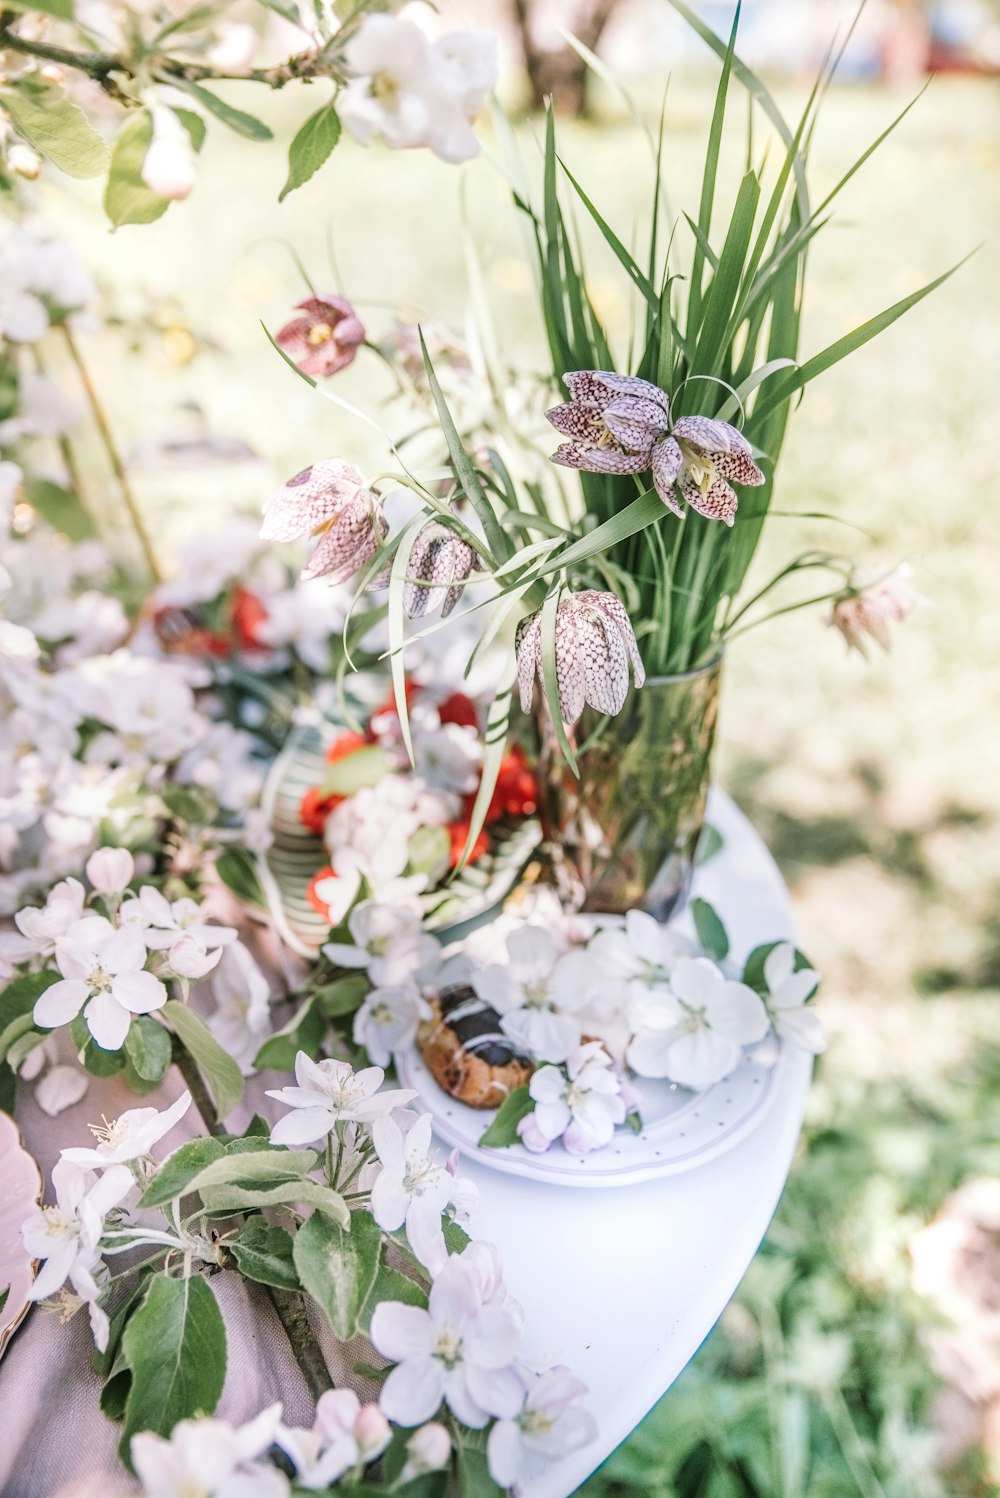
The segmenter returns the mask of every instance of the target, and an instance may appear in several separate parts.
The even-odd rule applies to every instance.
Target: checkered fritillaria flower
[[[412,547],[407,570],[410,580],[405,585],[403,599],[404,610],[410,618],[418,618],[435,611],[440,604],[442,616],[447,617],[461,598],[462,585],[472,572],[480,569],[479,559],[473,549],[455,531],[433,519],[419,531]]]
[[[584,471],[626,474],[649,470],[653,447],[668,431],[668,396],[654,384],[639,378],[602,371],[567,372],[563,377],[572,399],[545,414],[555,429],[570,439],[556,450],[551,459],[554,463]]]
[[[663,503],[680,518],[684,512],[677,492],[698,513],[732,526],[739,501],[729,481],[747,485],[763,484],[764,474],[753,459],[750,445],[739,431],[727,422],[702,416],[683,417],[670,426],[668,394],[647,380],[603,371],[581,371],[564,375],[572,400],[546,413],[551,424],[570,439],[551,456],[554,463],[588,472],[635,473],[651,470],[656,490]]]
[[[839,630],[849,647],[867,657],[866,639],[874,639],[886,652],[891,648],[890,624],[902,622],[921,600],[910,582],[910,568],[904,564],[879,577],[858,580],[834,603],[829,623]]]
[[[295,305],[304,315],[289,322],[274,336],[278,347],[289,356],[303,373],[313,378],[327,378],[347,367],[354,360],[358,347],[364,342],[365,331],[350,302],[337,295],[309,298]]]
[[[644,670],[631,622],[623,603],[612,593],[589,590],[564,597],[557,608],[555,629],[556,667],[560,711],[567,726],[578,721],[586,704],[605,714],[616,715],[624,705],[629,685],[629,662],[636,687],[643,686]],[[516,639],[520,701],[525,713],[531,708],[535,677],[542,678],[541,611],[520,622]]]
[[[311,536],[318,540],[302,576],[303,581],[326,575],[332,584],[342,583],[356,574],[378,550],[388,531],[378,497],[366,487],[359,469],[338,459],[327,459],[313,465],[291,478],[265,506],[261,539],[284,543]],[[379,576],[369,586],[384,585],[384,575]]]

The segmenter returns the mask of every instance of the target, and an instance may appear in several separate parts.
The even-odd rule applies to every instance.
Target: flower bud
[[[443,1468],[449,1462],[452,1446],[450,1434],[442,1424],[431,1421],[419,1428],[407,1442],[407,1461],[401,1475],[402,1481]]]
[[[362,1461],[371,1461],[385,1450],[391,1438],[391,1427],[388,1421],[376,1403],[369,1403],[362,1406],[357,1415],[354,1426],[354,1435]]]
[[[169,949],[169,964],[171,969],[177,976],[195,981],[204,977],[216,967],[222,956],[222,947],[210,951],[200,942],[189,933],[185,933]]]
[[[161,197],[179,201],[189,195],[196,182],[195,153],[187,130],[172,109],[154,105],[152,110],[153,122],[153,139],[147,151],[141,170],[142,180],[149,189]]]
[[[36,180],[40,174],[42,162],[40,157],[28,146],[19,142],[14,142],[7,151],[7,162],[11,170],[23,178],[30,180]]]
[[[135,869],[133,857],[127,849],[108,847],[98,848],[86,862],[86,875],[93,888],[103,895],[116,896],[122,894],[128,887],[134,875]]]

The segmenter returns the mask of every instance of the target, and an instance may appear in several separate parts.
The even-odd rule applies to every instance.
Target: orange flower
[[[468,815],[464,819],[448,824],[447,828],[450,839],[449,865],[453,869],[458,866],[467,841],[470,828],[470,821]],[[473,863],[487,853],[490,844],[484,828],[478,835],[466,862]]]
[[[528,763],[524,750],[520,745],[514,745],[503,757],[498,775],[496,787],[486,817],[487,824],[503,817],[529,817],[537,811],[538,795],[537,780],[534,771]]]
[[[329,763],[335,763],[347,757],[362,748],[367,746],[370,741],[365,735],[351,731],[339,735],[326,752],[326,758]]]
[[[240,584],[234,590],[231,607],[231,622],[240,649],[248,650],[264,648],[266,643],[259,636],[260,626],[265,622],[268,616],[266,608],[258,596]]]
[[[321,796],[320,787],[311,787],[301,799],[298,813],[301,823],[316,836],[322,836],[327,817],[345,798],[340,795]]]
[[[332,866],[328,865],[322,868],[314,875],[307,888],[307,899],[314,910],[322,917],[329,919],[330,915],[328,904],[317,894],[317,886],[323,881],[336,878]]]

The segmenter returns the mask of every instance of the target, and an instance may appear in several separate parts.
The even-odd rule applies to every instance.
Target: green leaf
[[[441,826],[426,826],[419,828],[408,840],[408,867],[410,872],[428,875],[432,884],[436,881],[448,867],[450,851],[450,839],[447,829]]]
[[[352,1014],[359,1008],[371,986],[367,973],[359,972],[350,972],[317,990],[315,998],[323,1013],[329,1018],[337,1018]]]
[[[6,1061],[15,1072],[19,1071],[25,1059],[37,1046],[43,1042],[49,1032],[37,1030],[29,1026],[26,1031],[10,1044],[6,1054]]]
[[[54,88],[39,88],[37,84],[21,87],[13,85],[0,89],[0,101],[20,134],[43,156],[69,176],[80,179],[101,175],[109,159],[106,144],[90,123],[82,110]]]
[[[371,1319],[376,1306],[387,1300],[426,1309],[428,1302],[428,1292],[407,1275],[396,1268],[381,1262],[374,1283],[359,1317],[359,1328],[367,1334],[370,1329]]]
[[[379,745],[372,744],[360,747],[329,765],[320,790],[323,796],[335,795],[350,796],[363,788],[374,786],[394,768],[394,762],[388,752]]]
[[[24,488],[27,499],[33,507],[51,527],[76,543],[97,536],[97,530],[90,515],[78,497],[58,484],[46,479],[35,477],[25,477]]]
[[[513,685],[517,672],[516,654],[510,650],[501,668],[495,687],[495,695],[487,710],[487,719],[484,735],[483,759],[479,785],[470,815],[468,837],[455,873],[461,873],[483,827],[495,791],[507,741],[513,697]]]
[[[235,1141],[237,1148],[227,1148],[222,1155],[208,1162],[189,1182],[188,1190],[202,1192],[210,1188],[234,1185],[249,1191],[268,1188],[274,1184],[292,1182],[300,1185],[315,1167],[319,1157],[317,1151],[308,1148],[293,1150],[275,1146],[246,1148],[247,1141]]]
[[[575,755],[566,730],[558,683],[556,628],[561,589],[558,584],[545,600],[541,613],[540,647],[544,692],[550,717],[561,752],[574,775],[579,774]]]
[[[332,102],[325,105],[308,118],[294,137],[289,148],[289,170],[287,179],[279,195],[280,203],[288,194],[308,181],[326,161],[339,141],[341,133],[341,122]]]
[[[369,1212],[358,1211],[351,1214],[349,1227],[340,1226],[317,1213],[310,1217],[297,1232],[294,1247],[294,1262],[303,1286],[323,1310],[340,1340],[347,1341],[357,1333],[360,1316],[378,1275],[382,1248],[382,1232]]]
[[[764,966],[768,955],[781,943],[777,940],[757,946],[748,956],[741,980],[760,994],[767,995],[769,991],[764,972]],[[794,971],[812,968],[812,964],[806,955],[796,946],[794,960]],[[810,999],[819,987],[818,980]]]
[[[226,848],[215,861],[215,870],[222,882],[244,903],[261,908],[266,908],[266,900],[252,855],[243,848]]]
[[[179,1420],[213,1412],[222,1393],[227,1359],[225,1326],[216,1298],[204,1278],[173,1279],[159,1274],[152,1281],[143,1304],[130,1318],[122,1338],[123,1354],[133,1376],[126,1403],[119,1456],[130,1469],[130,1442],[135,1433],[149,1429],[166,1436]]]
[[[388,624],[391,679],[400,735],[411,766],[415,762],[409,719],[404,653],[406,634],[405,590],[411,552],[424,522],[423,515],[417,514],[400,533],[390,573],[388,588]]]
[[[14,1117],[17,1102],[18,1080],[17,1075],[6,1062],[1,1062],[0,1067],[0,1111]]]
[[[494,1119],[479,1140],[480,1147],[503,1148],[519,1142],[517,1126],[533,1109],[535,1105],[530,1093],[528,1084],[524,1084],[511,1092],[498,1110]]]
[[[195,1061],[207,1084],[220,1120],[224,1119],[243,1098],[244,1080],[238,1065],[218,1043],[199,1016],[182,1003],[172,1000],[166,1003],[161,1011],[163,1018]]]
[[[696,846],[695,863],[700,866],[708,862],[718,854],[724,848],[724,840],[717,828],[707,822],[703,827]]]
[[[190,1184],[206,1166],[225,1155],[225,1147],[219,1139],[209,1137],[194,1139],[180,1146],[157,1170],[140,1199],[140,1206],[146,1208],[161,1206],[182,1196],[190,1190]]]
[[[48,15],[60,20],[73,20],[72,0],[9,0],[9,8],[13,10],[27,12],[33,11]]]
[[[263,1043],[254,1059],[254,1068],[258,1070],[268,1068],[284,1071],[293,1070],[297,1053],[302,1050],[314,1058],[327,1031],[326,1017],[316,1008],[316,995],[310,995],[286,1024]]]
[[[286,1229],[270,1225],[259,1218],[247,1223],[227,1245],[241,1273],[248,1278],[260,1283],[291,1291],[299,1291],[301,1286],[293,1260],[293,1237]]]
[[[691,903],[691,911],[699,943],[707,955],[717,962],[721,962],[728,954],[730,947],[728,936],[723,923],[714,908],[705,899],[695,898]]]
[[[234,1185],[206,1187],[201,1193],[203,1203],[207,1211],[226,1213],[237,1211],[256,1210],[286,1204],[311,1206],[338,1224],[347,1224],[350,1212],[338,1193],[310,1178],[280,1182],[271,1186],[264,1184],[250,1186]]]
[[[177,79],[177,82],[212,114],[237,133],[251,140],[262,141],[273,138],[273,133],[268,126],[255,117],[240,110],[229,104],[195,81]]]
[[[38,973],[28,975],[12,980],[0,994],[0,1060],[4,1057],[11,1046],[33,1027],[32,1017],[34,1006],[40,996],[54,983],[60,981],[60,974],[51,970],[44,970]]]
[[[171,1036],[165,1027],[147,1015],[140,1015],[133,1018],[124,1044],[126,1055],[140,1078],[146,1082],[157,1083],[162,1080],[171,1062],[172,1048]]]
[[[496,1483],[489,1474],[486,1450],[463,1444],[457,1451],[458,1498],[502,1498],[506,1490]]]
[[[606,551],[652,524],[664,519],[668,512],[654,489],[650,489],[615,514],[588,534],[576,541],[539,569],[538,576],[545,577],[569,567],[576,567],[593,556]]]
[[[167,785],[160,792],[160,798],[172,818],[190,824],[203,824],[207,816],[206,802],[197,792],[186,786]]]
[[[513,552],[513,542],[502,527],[471,460],[466,452],[444,397],[421,331],[420,338],[425,370],[451,460],[463,492],[479,518],[494,561],[505,561]]]
[[[173,111],[185,128],[191,141],[193,149],[197,152],[201,152],[207,133],[207,127],[202,116],[193,111],[181,108],[173,107]],[[208,13],[214,18],[214,10]]]
[[[105,211],[115,228],[128,224],[146,224],[159,219],[170,205],[170,201],[153,192],[142,179],[141,170],[153,136],[153,124],[150,112],[144,109],[128,115],[114,142],[104,200]]]

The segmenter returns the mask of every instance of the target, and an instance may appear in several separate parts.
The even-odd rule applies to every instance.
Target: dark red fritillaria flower
[[[280,348],[291,358],[302,372],[313,378],[326,378],[339,372],[352,362],[365,337],[365,331],[350,302],[337,295],[307,298],[296,306],[304,315],[294,319],[281,328],[274,339]]]

